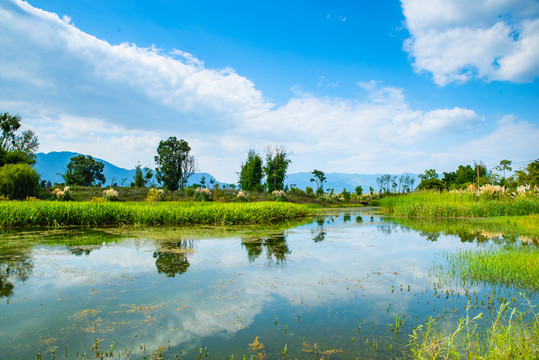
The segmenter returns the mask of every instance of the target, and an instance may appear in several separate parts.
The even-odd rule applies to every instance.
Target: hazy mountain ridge
[[[61,152],[36,153],[36,160],[35,169],[41,176],[41,180],[51,181],[52,184],[57,183],[64,183],[63,179],[60,174],[65,173],[68,164],[71,158],[82,154],[71,152],[63,151]],[[119,167],[110,163],[105,160],[93,157],[97,161],[103,162],[105,166],[103,172],[106,179],[105,185],[116,183],[120,186],[129,186],[134,181],[135,169],[127,169]],[[200,172],[193,175],[189,180],[189,184],[199,183],[201,178],[204,176],[206,180],[206,185],[214,177],[210,174],[205,172]],[[156,182],[154,177],[151,181]],[[224,184],[217,181],[215,183]]]
[[[65,173],[68,164],[71,158],[81,154],[72,152],[63,151],[61,152],[37,153],[35,168],[41,176],[41,180],[51,181],[51,183],[63,183],[63,179],[59,174]],[[324,190],[333,188],[335,192],[340,192],[345,188],[349,191],[353,192],[358,185],[362,186],[364,192],[368,192],[371,185],[378,192],[378,186],[375,179],[384,174],[357,174],[335,173],[325,173],[327,180],[324,184]],[[93,157],[97,161],[105,163],[104,172],[107,186],[114,182],[121,186],[128,186],[134,181],[135,169],[127,169],[116,166],[104,160]],[[309,186],[316,190],[316,183],[309,180],[314,176],[309,172],[302,172],[298,173],[293,173],[288,175],[285,182],[289,186],[294,185],[299,188],[304,189]],[[202,177],[204,176],[208,185],[213,176],[206,172],[200,172],[193,175],[189,180],[189,185],[199,183]],[[415,187],[420,183],[417,174],[407,173],[396,175],[401,176],[409,175],[416,178]],[[222,185],[227,183],[219,182],[216,178],[216,183]]]

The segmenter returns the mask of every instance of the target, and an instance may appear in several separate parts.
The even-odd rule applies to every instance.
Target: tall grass
[[[311,215],[313,211],[307,207],[295,204],[266,202],[256,203],[206,203],[166,202],[154,204],[144,203],[121,203],[107,202],[103,203],[85,202],[16,201],[5,201],[0,203],[0,228],[47,226],[93,225],[171,225],[194,224],[254,224],[271,223],[300,218]]]
[[[528,311],[520,311],[515,308],[510,310],[507,302],[500,307],[497,315],[485,333],[480,333],[477,329],[477,321],[481,318],[482,313],[471,319],[468,314],[460,320],[456,328],[453,332],[446,335],[441,334],[433,319],[415,328],[410,336],[408,347],[412,359],[481,359],[485,360],[492,359],[511,359],[534,360],[539,359],[539,317],[530,304]]]
[[[507,246],[500,249],[489,249],[474,251],[460,251],[456,253],[447,255],[449,263],[451,267],[450,274],[459,277],[465,282],[487,282],[493,284],[512,286],[521,289],[534,291],[539,290],[539,248],[532,246]]]
[[[500,199],[488,199],[465,193],[439,192],[423,191],[405,195],[384,197],[380,201],[380,205],[389,212],[398,216],[421,217],[488,217],[514,215],[526,215],[539,213],[539,199],[531,197],[523,197]]]

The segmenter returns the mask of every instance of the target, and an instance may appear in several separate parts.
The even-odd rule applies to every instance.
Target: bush
[[[195,192],[195,188],[191,187],[188,187],[183,190],[185,195],[188,196],[193,196]]]
[[[195,191],[195,201],[212,201],[212,193],[210,189],[204,188],[197,188]]]
[[[310,196],[314,196],[314,192],[312,187],[307,186],[305,191],[306,195]]]
[[[103,196],[106,201],[118,201],[118,192],[114,189],[112,188],[108,188],[110,189],[103,190]]]
[[[59,188],[55,188],[52,192],[54,201],[55,200],[64,201],[73,201],[74,199],[71,192],[69,187],[67,185],[63,190]]]
[[[346,190],[346,188],[344,188],[340,195],[341,195],[341,196],[345,201],[349,201],[351,196],[351,193]]]
[[[24,199],[29,196],[36,196],[38,191],[40,177],[36,171],[27,164],[8,164],[0,168],[0,194],[8,197],[12,199]]]
[[[150,188],[148,191],[146,201],[154,204],[163,199],[164,191],[161,189]]]

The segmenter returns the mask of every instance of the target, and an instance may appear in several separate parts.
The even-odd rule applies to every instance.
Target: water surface
[[[432,266],[445,263],[444,252],[478,248],[516,240],[485,234],[478,236],[424,232],[394,222],[374,212],[358,209],[334,210],[302,224],[287,224],[262,227],[233,227],[87,229],[64,231],[4,232],[0,241],[0,359],[65,358],[95,358],[97,338],[99,351],[112,351],[113,356],[132,359],[155,358],[240,358],[244,355],[272,358],[394,358],[405,347],[410,329],[431,317],[439,319],[441,326],[451,329],[471,304],[471,313],[485,312],[484,324],[489,322],[497,304],[509,298],[518,303],[523,297],[516,289],[499,288],[488,284],[465,285],[438,278]],[[535,293],[524,297],[537,303]],[[264,350],[254,342],[257,337]]]

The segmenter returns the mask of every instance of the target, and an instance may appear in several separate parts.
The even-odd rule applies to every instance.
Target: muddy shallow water
[[[300,224],[285,224],[281,226],[224,228],[204,227],[191,228],[95,229],[62,231],[6,232],[0,235],[0,359],[71,358],[95,358],[96,351],[104,351],[110,356],[133,359],[154,358],[249,358],[256,355],[270,358],[393,358],[405,348],[410,330],[430,317],[437,318],[442,329],[452,329],[471,303],[470,312],[487,314],[480,324],[488,324],[497,304],[511,297],[516,305],[523,297],[517,290],[478,284],[464,286],[455,280],[439,278],[432,269],[445,263],[444,253],[501,244],[505,239],[469,238],[464,241],[458,236],[420,232],[383,218],[377,213],[358,209],[334,210]],[[537,303],[536,293],[524,298]]]

